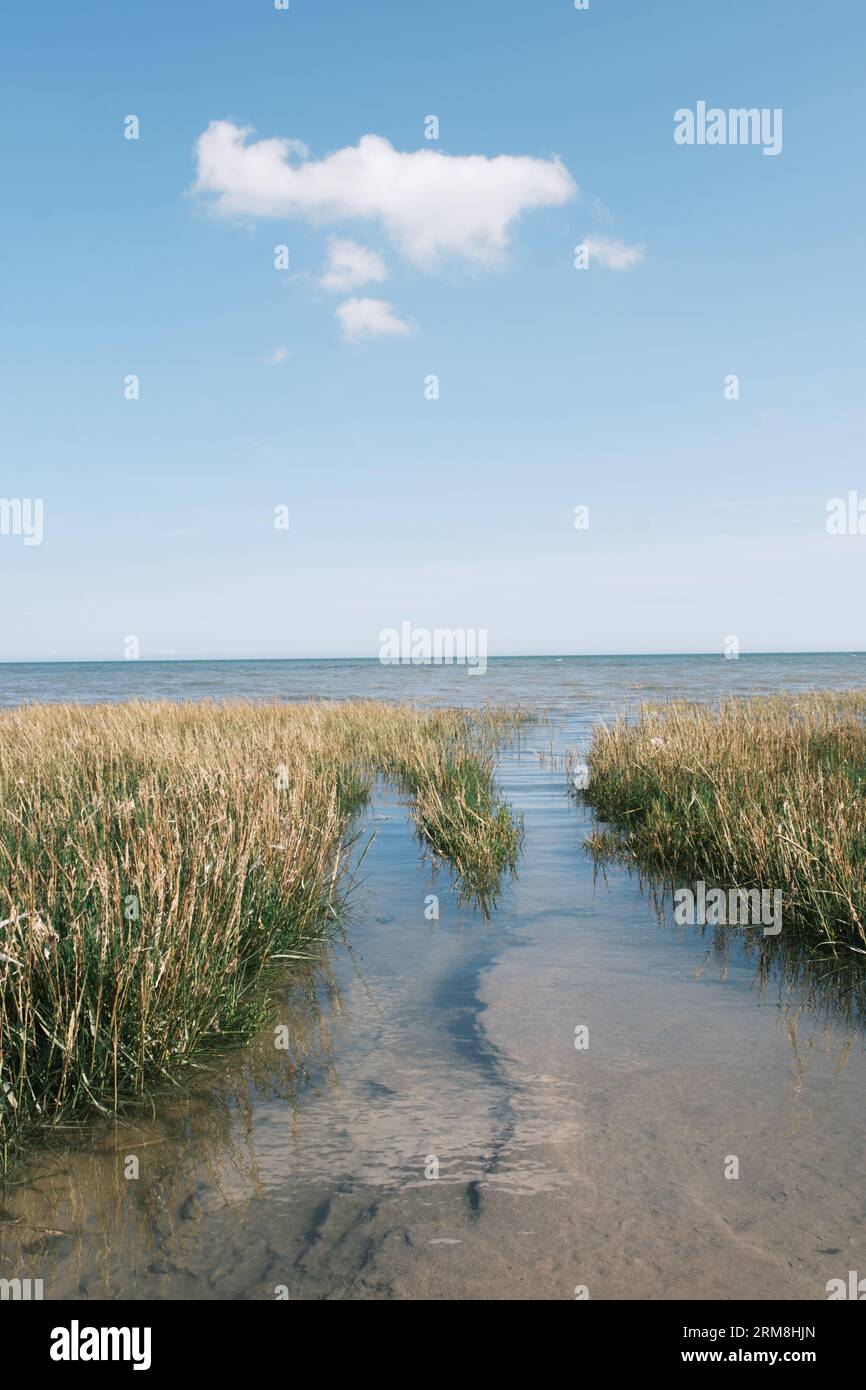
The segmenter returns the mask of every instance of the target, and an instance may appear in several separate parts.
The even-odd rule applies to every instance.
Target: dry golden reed
[[[611,823],[612,831],[596,831],[588,844],[597,853],[623,853],[645,868],[665,874],[697,876],[709,883],[782,889],[785,923],[834,951],[862,952],[866,946],[866,692],[849,691],[727,700],[717,707],[677,702],[643,708],[635,721],[624,719],[596,730],[588,759],[590,781],[586,796],[600,817]]]
[[[338,914],[344,901],[348,827],[380,774],[406,789],[417,829],[433,852],[452,862],[461,889],[487,902],[516,861],[521,829],[494,789],[492,747],[522,716],[513,711],[426,710],[374,702],[280,705],[233,702],[224,704],[29,705],[0,716],[0,1168],[25,1127],[52,1122],[80,1107],[110,1108],[189,1058],[208,1040],[250,1036],[267,1015],[265,975],[275,957],[305,953]]]

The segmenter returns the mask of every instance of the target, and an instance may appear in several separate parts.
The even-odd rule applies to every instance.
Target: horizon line
[[[0,667],[46,665],[119,665],[123,666],[234,663],[289,663],[293,662],[372,663],[386,667],[434,667],[459,666],[465,664],[457,661],[382,661],[376,656],[230,657],[188,657],[167,656],[147,658],[15,658],[0,660]],[[487,657],[487,663],[517,660],[600,660],[693,657],[705,657],[728,661],[771,656],[866,656],[866,650],[839,649],[759,650],[738,653],[738,657],[730,658],[720,651],[654,651],[573,653],[563,652],[541,653],[513,653]]]

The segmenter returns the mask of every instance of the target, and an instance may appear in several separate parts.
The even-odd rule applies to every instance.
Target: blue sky
[[[525,0],[368,0],[293,0],[287,13],[265,0],[85,4],[14,9],[4,21],[1,137],[6,189],[0,235],[6,278],[0,394],[5,440],[0,496],[45,500],[42,544],[0,533],[0,660],[122,658],[127,635],[138,635],[142,657],[376,656],[380,629],[401,624],[487,629],[490,654],[717,650],[735,633],[743,650],[863,650],[866,535],[827,535],[827,500],[866,487],[864,456],[863,176],[860,91],[866,22],[862,5],[743,0],[695,5]],[[350,216],[332,153],[354,149],[365,135],[448,158],[448,185],[466,216],[492,216],[486,166],[465,182],[463,156],[525,157],[522,188],[560,168],[580,192],[505,220],[502,247],[460,248],[449,194],[422,217],[399,206],[381,216],[365,170],[355,173],[351,196],[375,211]],[[782,109],[783,150],[772,158],[755,146],[677,146],[673,112],[697,104]],[[260,214],[273,169],[266,163],[249,198],[247,151],[273,138],[305,144],[282,162],[327,177],[330,202]],[[196,145],[214,121],[244,129],[239,213],[222,215],[213,189],[196,192]],[[388,278],[337,293],[322,286],[332,236],[376,253]],[[407,331],[346,341],[337,309],[350,298],[382,300]],[[585,271],[574,270],[574,247],[588,238],[603,248]],[[637,262],[622,270],[603,263],[610,242],[630,248]],[[413,253],[431,226],[442,242],[433,258]],[[274,245],[290,247],[290,271],[274,269]],[[575,505],[589,506],[589,529],[574,530]],[[123,398],[127,375],[140,377],[140,399]],[[275,506],[289,507],[289,530],[274,529]],[[128,114],[140,118],[140,139],[123,138]],[[724,399],[727,375],[739,376],[740,399]],[[425,140],[425,117],[439,117],[439,141]],[[440,378],[439,400],[424,399],[429,374]]]

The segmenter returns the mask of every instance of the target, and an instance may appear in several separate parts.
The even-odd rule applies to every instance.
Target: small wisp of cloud
[[[333,292],[347,293],[365,284],[382,282],[388,277],[384,260],[378,253],[351,240],[331,237],[328,244],[328,257],[327,268],[320,281],[323,288]]]
[[[616,238],[595,234],[584,237],[583,243],[589,254],[590,263],[595,263],[612,270],[619,271],[629,270],[644,261],[644,251],[640,246],[628,244]]]
[[[363,297],[352,297],[339,305],[336,311],[344,341],[354,343],[367,339],[388,336],[408,336],[411,331],[410,325],[396,315],[392,304],[385,300]]]

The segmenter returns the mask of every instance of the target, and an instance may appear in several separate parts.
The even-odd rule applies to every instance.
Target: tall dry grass
[[[612,829],[593,832],[588,845],[598,855],[623,853],[645,868],[670,876],[687,875],[720,885],[782,889],[785,924],[799,928],[834,951],[866,949],[866,692],[852,692],[728,700],[717,708],[679,702],[643,708],[635,722],[624,719],[596,731],[588,758],[590,782],[585,796]]]
[[[456,710],[430,711],[368,703],[295,705],[138,703],[94,706],[32,705],[0,715],[0,1118],[0,1168],[8,1158],[13,1140],[34,1123],[50,1123],[82,1107],[115,1108],[125,1096],[174,1071],[210,1039],[248,1036],[263,1022],[267,1008],[266,973],[276,957],[305,953],[341,911],[349,827],[379,774],[406,788],[416,825],[433,852],[453,862],[464,891],[489,901],[504,872],[515,867],[521,828],[495,792],[491,746],[521,716],[501,710],[482,717]]]

